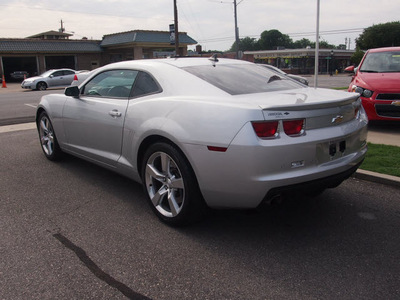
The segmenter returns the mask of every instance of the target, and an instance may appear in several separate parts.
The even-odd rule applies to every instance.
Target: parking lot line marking
[[[36,123],[34,122],[29,123],[17,124],[12,125],[0,126],[0,133],[4,133],[9,132],[26,130],[35,129],[36,127]]]
[[[37,107],[37,105],[29,104],[23,104],[25,105],[36,109]]]

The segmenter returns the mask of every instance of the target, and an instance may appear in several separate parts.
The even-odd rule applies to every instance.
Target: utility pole
[[[174,0],[174,22],[175,40],[175,55],[178,56],[180,55],[179,50],[179,38],[178,21],[178,17],[177,2],[178,1]]]
[[[235,40],[236,48],[236,59],[239,59],[239,36],[237,22],[237,5],[236,0],[234,0],[234,11],[235,29]]]
[[[320,0],[317,0],[317,11],[316,38],[315,58],[315,62],[314,81],[314,87],[317,88],[318,86],[318,78],[319,60],[319,27],[320,9]]]

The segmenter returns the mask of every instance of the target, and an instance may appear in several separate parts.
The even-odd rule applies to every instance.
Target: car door
[[[48,87],[55,87],[61,85],[62,85],[63,76],[63,72],[62,70],[58,70],[56,71],[55,71],[51,74],[49,76],[47,80],[47,83]]]
[[[67,97],[63,112],[64,132],[67,143],[66,145],[67,149],[77,154],[96,161],[114,167],[121,154],[124,122],[132,86],[139,72],[131,70],[110,70],[99,74],[90,80],[85,86],[81,88],[81,93],[79,98]]]
[[[69,86],[72,82],[74,78],[75,72],[71,70],[65,70],[64,69],[62,78],[60,78],[61,85],[65,86]]]

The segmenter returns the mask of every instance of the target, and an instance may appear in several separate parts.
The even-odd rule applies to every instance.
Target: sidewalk
[[[16,82],[8,83],[6,81],[6,86],[8,87],[4,88],[2,87],[2,83],[0,83],[0,93],[18,92],[22,92],[25,90],[21,88],[21,83],[14,83]]]
[[[12,82],[10,83],[6,83],[7,88],[3,88],[1,85],[3,85],[0,83],[0,94],[13,93],[22,92],[32,92],[32,90],[30,89],[25,89],[21,88],[21,83]],[[61,90],[65,88],[63,87],[54,87],[56,88],[51,87],[46,90]],[[34,92],[36,92],[35,90]]]
[[[317,84],[318,88],[341,88],[348,87],[351,81],[351,77],[352,76],[347,73],[341,73],[337,75],[331,75],[333,76],[323,74],[318,75],[318,80]],[[308,75],[310,76],[306,76],[309,81],[309,85],[310,87],[314,87],[314,82],[315,76],[313,75]]]
[[[368,130],[368,134],[367,141],[375,144],[379,144],[390,145],[400,147],[400,130],[399,133],[390,133],[379,131],[376,129],[370,127]]]

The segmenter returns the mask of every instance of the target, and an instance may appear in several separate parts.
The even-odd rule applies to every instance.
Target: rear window
[[[267,69],[256,65],[244,65],[240,64],[218,65],[218,62],[214,67],[213,65],[184,67],[184,70],[202,79],[211,84],[232,95],[249,94],[293,89],[300,88],[304,88],[304,86]]]

